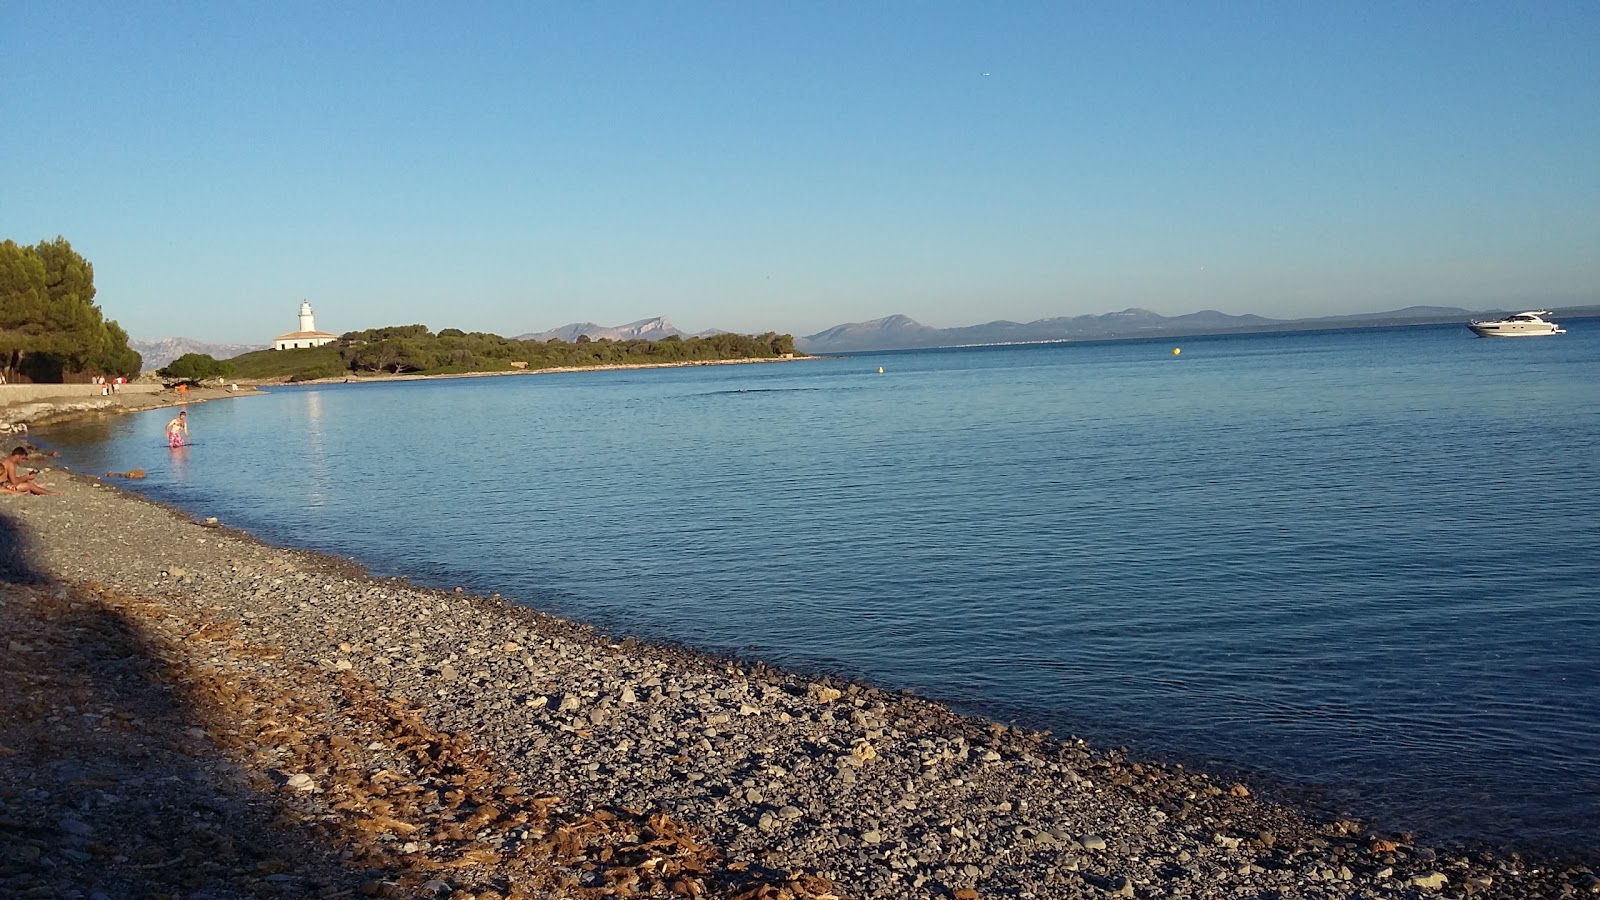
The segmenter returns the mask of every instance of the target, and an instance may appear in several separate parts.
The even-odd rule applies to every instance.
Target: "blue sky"
[[[684,328],[801,333],[901,312],[935,327],[1142,308],[1172,315],[1207,308],[1288,318],[1438,304],[1484,309],[1600,301],[1600,3],[701,3],[31,4],[8,9],[0,34],[0,235],[29,243],[63,234],[95,264],[100,306],[136,336],[260,342],[291,328],[303,297],[329,332],[412,322],[513,335],[583,320],[610,325],[662,314]]]

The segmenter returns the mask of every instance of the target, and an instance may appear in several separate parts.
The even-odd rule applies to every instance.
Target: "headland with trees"
[[[302,381],[342,377],[469,374],[626,365],[665,365],[738,360],[784,359],[798,356],[792,335],[770,332],[756,336],[727,333],[699,337],[617,341],[580,336],[575,342],[519,340],[488,333],[446,328],[434,333],[420,323],[345,333],[338,341],[316,348],[257,351],[219,362],[195,353],[178,359],[162,373],[171,377],[193,377],[192,372],[209,371],[196,380],[210,377]]]
[[[292,381],[409,374],[444,375],[544,370],[551,368],[678,364],[799,357],[791,335],[770,332],[759,335],[721,334],[653,340],[520,340],[487,333],[445,328],[436,333],[421,324],[366,329],[343,334],[338,341],[316,348],[256,351],[222,361],[201,353],[184,354],[158,372],[165,380],[197,383],[214,379]],[[43,383],[88,382],[98,377],[134,379],[140,372],[142,357],[130,347],[127,333],[95,305],[94,267],[62,237],[29,246],[8,239],[0,243],[0,371],[7,381]]]

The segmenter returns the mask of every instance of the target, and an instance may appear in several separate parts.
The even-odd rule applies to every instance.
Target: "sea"
[[[1568,335],[1532,340],[1479,340],[1459,325],[913,350],[778,363],[287,387],[190,408],[193,446],[171,451],[161,436],[168,409],[38,430],[34,436],[82,473],[145,469],[148,479],[118,484],[275,542],[351,558],[378,574],[490,594],[628,635],[914,692],[968,713],[1249,780],[1256,792],[1438,841],[1563,851],[1600,848],[1600,319],[1568,321]]]

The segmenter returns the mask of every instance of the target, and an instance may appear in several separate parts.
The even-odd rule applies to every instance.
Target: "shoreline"
[[[80,398],[55,397],[10,401],[0,385],[0,434],[27,434],[27,429],[16,426],[50,425],[100,415],[117,414],[268,393],[260,388],[315,385],[376,383],[569,373],[592,371],[612,371],[793,362],[829,358],[822,356],[807,355],[781,358],[740,359],[654,363],[611,364],[520,370],[435,374],[372,375],[292,381],[284,379],[237,379],[234,392],[222,387],[199,387],[191,389],[185,397],[170,389],[150,393],[130,392]]]
[[[33,714],[1,718],[0,821],[49,822],[34,843],[55,868],[0,866],[0,890],[70,871],[104,889],[149,884],[148,859],[128,852],[124,864],[93,850],[117,829],[119,803],[99,803],[94,793],[123,798],[131,791],[61,782],[41,801],[16,787],[127,722],[113,703],[59,705],[72,694],[35,681],[32,659],[72,659],[80,650],[41,638],[53,616],[115,622],[145,650],[104,662],[107,669],[168,678],[184,699],[169,732],[145,743],[175,746],[229,789],[208,800],[240,836],[271,832],[305,849],[279,875],[327,888],[416,896],[431,882],[490,896],[613,896],[842,897],[1402,897],[1433,896],[1542,897],[1600,892],[1591,860],[1530,862],[1511,852],[1448,850],[1350,821],[1322,820],[1254,796],[1249,786],[971,717],[917,697],[609,635],[501,599],[419,587],[316,552],[280,548],[96,480],[58,470],[44,476],[61,496],[0,495],[0,537],[10,540],[5,615],[34,610],[38,621],[8,622],[20,702]],[[151,777],[143,757],[86,780],[98,784]],[[224,894],[261,875],[246,858],[236,870],[209,876]],[[94,729],[74,746],[52,744],[51,719]],[[65,767],[70,774],[115,760],[115,753]],[[128,820],[121,841],[137,843],[142,821]],[[249,810],[272,810],[267,825],[249,819]]]
[[[211,400],[261,395],[265,393],[252,386],[240,385],[236,392],[223,388],[196,387],[183,396],[173,390],[145,393],[129,392],[83,398],[51,397],[8,403],[4,394],[0,391],[0,434],[26,435],[29,426],[55,424],[102,415],[113,415],[206,402]]]
[[[788,357],[732,359],[654,363],[611,363],[588,366],[564,366],[532,369],[434,374],[397,374],[346,376],[298,381],[290,381],[271,379],[244,379],[236,383],[256,386],[289,386],[335,384],[349,384],[529,375],[557,374],[594,371],[613,371],[794,362],[828,358],[814,355]]]

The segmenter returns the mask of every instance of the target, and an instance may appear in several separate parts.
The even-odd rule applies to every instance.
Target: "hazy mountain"
[[[670,336],[690,336],[675,327],[663,316],[641,320],[620,326],[606,327],[590,322],[571,324],[542,332],[518,335],[515,339],[545,341],[556,339],[573,343],[581,335],[586,335],[592,340],[606,338],[613,340],[657,340]]]
[[[218,359],[224,359],[265,348],[261,345],[227,344],[202,341],[180,337],[171,337],[155,340],[129,340],[129,346],[141,355],[143,370],[160,369],[186,353],[206,354]]]
[[[1334,316],[1319,317],[1294,321],[1301,324],[1321,323],[1370,325],[1415,323],[1419,320],[1435,319],[1441,321],[1451,321],[1480,314],[1460,308],[1431,306],[1413,306],[1398,310],[1380,313],[1364,313]]]
[[[808,353],[823,353],[1068,340],[1086,340],[1246,331],[1285,330],[1465,321],[1473,315],[1469,310],[1448,307],[1416,306],[1394,311],[1303,319],[1272,319],[1256,315],[1233,315],[1210,310],[1169,317],[1138,307],[1110,313],[1051,318],[1022,323],[1000,320],[977,325],[942,329],[926,326],[902,315],[842,325],[796,339],[797,348]]]
[[[1275,320],[1253,315],[1236,316],[1209,310],[1169,318],[1144,309],[1132,308],[1117,312],[1045,319],[1024,323],[1002,320],[976,325],[943,329],[928,327],[900,314],[867,322],[842,325],[796,339],[797,348],[806,352],[821,353],[887,349],[900,349],[1060,340],[1089,340],[1105,338],[1228,330],[1274,324]]]
[[[945,339],[945,330],[922,325],[903,315],[894,315],[866,322],[843,324],[796,340],[797,349],[807,352],[839,352],[862,350],[947,346],[951,343]]]

